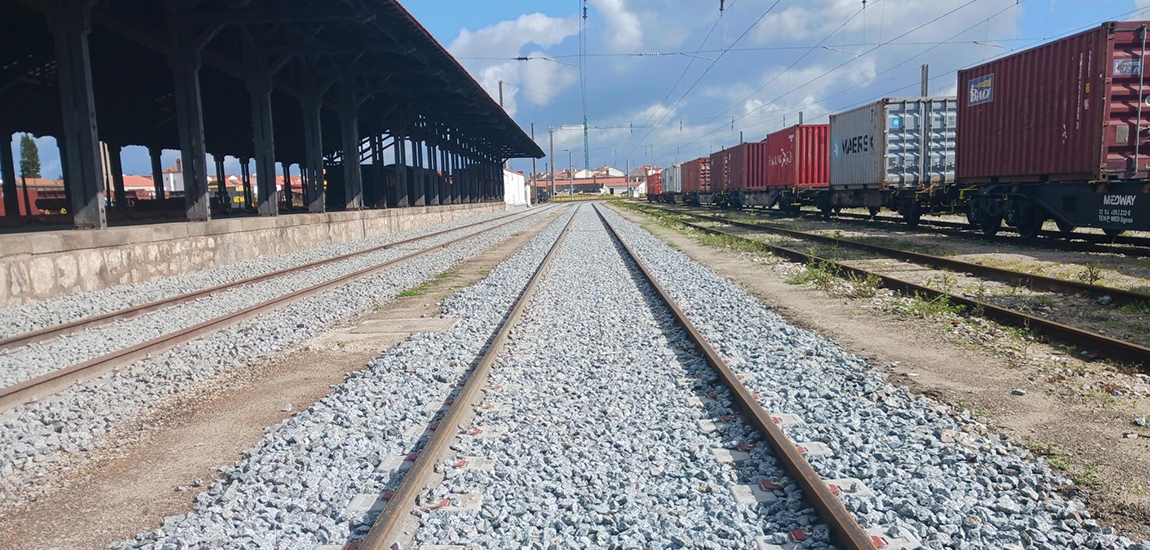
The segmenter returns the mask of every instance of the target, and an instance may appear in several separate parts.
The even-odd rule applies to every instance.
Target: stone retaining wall
[[[121,284],[140,282],[197,271],[266,255],[271,256],[334,243],[398,232],[505,209],[504,203],[490,203],[312,214],[288,214],[275,217],[257,217],[109,228],[104,230],[76,230],[0,235],[0,308],[83,291],[97,290]]]

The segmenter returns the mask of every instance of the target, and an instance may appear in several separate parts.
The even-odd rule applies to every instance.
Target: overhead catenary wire
[[[771,105],[794,92],[822,79],[865,56],[877,50],[882,46],[918,31],[978,1],[979,0],[971,0],[907,31],[847,62],[836,66],[787,91],[772,99],[738,116],[735,120],[740,120],[752,115]],[[934,49],[937,45],[920,52],[873,76],[823,99],[828,99],[839,96],[876,78],[897,69],[906,63]],[[719,126],[700,136],[695,140],[685,145],[693,145],[723,128],[723,126]],[[982,24],[983,20],[955,34],[951,38],[957,37]],[[988,20],[1004,12],[1007,8],[989,16]],[[743,129],[758,127],[760,123]]]
[[[715,59],[699,76],[691,86],[669,109],[665,109],[662,116],[657,124],[661,124],[666,118],[690,93],[728,51],[732,47],[744,38],[752,30],[779,4],[781,0],[776,0],[748,28],[715,58]],[[642,140],[632,148],[628,155],[644,143],[650,136],[654,132],[654,128],[646,134]]]
[[[1096,21],[1050,36],[1049,39],[1056,39],[1076,33],[1107,21],[1121,19],[1142,11],[1150,11],[1150,8],[1141,8],[1123,12],[1102,18]],[[842,90],[830,95],[811,99],[799,106],[787,112],[788,113],[796,112],[819,103],[845,94],[853,89],[863,85],[894,69],[893,68],[875,75],[846,89]],[[917,87],[916,83],[896,87],[866,99],[841,108],[847,109],[867,104],[872,101],[893,95],[905,89]],[[951,69],[939,73],[928,80],[933,81],[951,77],[960,70],[983,62],[982,61],[960,64]],[[698,143],[708,136],[725,127],[724,124],[692,141],[679,147],[689,147]],[[781,117],[786,117],[786,112],[778,117],[760,122],[743,129],[755,128],[765,124],[778,121]],[[1030,43],[1016,49],[1024,49],[1048,40],[1044,39],[1035,39]],[[963,32],[982,24],[982,20],[974,25]],[[1010,52],[1001,52],[998,57],[1005,56]],[[910,59],[902,61],[898,66],[906,63]],[[829,116],[828,113],[821,116]]]

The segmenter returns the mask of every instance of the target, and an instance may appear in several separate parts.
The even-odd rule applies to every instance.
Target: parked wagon
[[[1150,93],[1143,73],[1147,42],[1147,22],[1109,22],[1090,30],[958,72],[958,184],[974,189],[966,199],[967,219],[988,234],[996,233],[1004,221],[1025,236],[1035,236],[1046,219],[1053,219],[1064,232],[1080,226],[1098,227],[1112,235],[1128,229],[1150,230],[1150,134]]]
[[[713,200],[711,158],[703,157],[681,164],[681,187],[683,197],[681,203],[697,205],[712,204]]]

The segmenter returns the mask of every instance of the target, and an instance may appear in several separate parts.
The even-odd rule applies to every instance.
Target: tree
[[[41,178],[41,169],[38,148],[32,137],[28,134],[22,134],[20,144],[20,164],[21,176],[25,178]]]

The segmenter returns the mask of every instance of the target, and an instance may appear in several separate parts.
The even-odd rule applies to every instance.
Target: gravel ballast
[[[773,413],[798,414],[805,422],[786,430],[792,440],[824,442],[834,453],[809,459],[824,478],[860,478],[876,496],[843,500],[864,527],[896,525],[911,530],[930,548],[1034,548],[1049,549],[1104,548],[1150,550],[1150,543],[1129,541],[1092,520],[1082,501],[1064,498],[1058,491],[1069,484],[1030,453],[992,434],[965,411],[960,412],[887,383],[884,375],[827,339],[789,325],[747,293],[615,213],[604,210],[626,240],[731,366],[754,375],[745,383]]]
[[[186,344],[152,358],[142,360],[121,371],[112,372],[86,384],[70,388],[44,401],[20,406],[0,415],[0,505],[17,488],[34,484],[39,470],[73,453],[117,444],[103,437],[160,400],[176,396],[191,385],[207,383],[221,372],[260,364],[294,344],[321,333],[342,319],[369,312],[375,305],[439,273],[542,221],[533,216],[390,268]]]
[[[482,548],[694,548],[737,549],[756,548],[756,537],[784,538],[791,530],[814,527],[817,519],[750,429],[734,418],[725,429],[707,433],[699,421],[718,421],[717,405],[730,402],[728,392],[716,388],[717,378],[666,307],[609,235],[589,205],[577,216],[570,235],[498,359],[472,431],[456,447],[462,457],[482,457],[495,463],[490,471],[448,468],[446,482],[423,495],[423,503],[463,503],[477,495],[483,502],[476,511],[425,511],[415,548],[438,544]],[[756,485],[765,478],[776,481],[787,493],[770,505],[737,502],[731,493],[735,485]],[[753,446],[748,459],[735,465],[719,461],[714,449],[736,451],[739,444]],[[826,526],[814,529],[814,540],[827,541]],[[713,391],[714,403],[703,409],[697,403]]]
[[[180,330],[283,295],[309,288],[317,284],[474,233],[507,220],[502,220],[439,235],[409,243],[216,293],[129,319],[87,329],[78,333],[21,347],[0,356],[0,389],[140,343]]]
[[[387,244],[501,216],[508,212],[499,211],[480,214],[422,228],[322,246],[291,253],[242,261],[201,271],[139,283],[124,284],[96,291],[81,292],[46,300],[0,309],[0,338],[11,336],[76,320],[231,282],[258,275]]]
[[[387,457],[403,456],[416,448],[419,436],[409,432],[410,428],[426,426],[433,416],[427,406],[441,403],[456,390],[464,368],[473,363],[566,223],[566,214],[538,234],[517,254],[495,268],[487,277],[444,302],[445,315],[462,319],[453,328],[441,333],[418,333],[371,361],[367,368],[351,375],[328,396],[293,417],[269,429],[267,435],[233,467],[223,468],[224,477],[198,496],[193,513],[166,518],[162,527],[121,545],[125,548],[310,548],[316,544],[342,541],[367,530],[365,513],[344,510],[358,493],[381,493],[393,475],[378,468]]]

